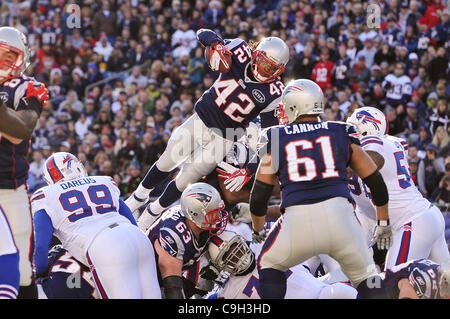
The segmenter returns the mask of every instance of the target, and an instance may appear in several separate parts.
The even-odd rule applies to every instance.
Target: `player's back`
[[[131,223],[128,219],[119,214],[119,201],[120,191],[115,185],[111,177],[103,176],[89,176],[53,184],[42,188],[35,192],[32,197],[32,208],[34,213],[43,209],[50,218],[53,226],[55,235],[69,252],[80,261],[84,261],[86,251],[93,239],[103,230],[115,223]]]
[[[279,159],[278,166],[282,195],[281,208],[297,205],[313,204],[335,197],[352,198],[347,187],[347,176],[346,169],[351,157],[351,143],[359,144],[359,140],[353,136],[356,132],[352,126],[338,122],[306,122],[304,123],[294,123],[269,129],[267,139],[269,143],[267,149],[275,160]]]
[[[413,218],[427,211],[431,204],[428,200],[424,198],[415,185],[411,177],[410,170],[407,160],[407,142],[400,138],[388,135],[383,137],[371,136],[367,136],[361,139],[361,145],[364,150],[377,152],[384,157],[384,165],[380,170],[389,192],[389,201],[388,206],[391,223],[394,228],[402,226]]]

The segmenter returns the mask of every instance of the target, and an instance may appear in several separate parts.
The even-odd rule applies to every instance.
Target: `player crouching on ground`
[[[161,298],[157,277],[154,252],[146,237],[138,228],[130,210],[120,198],[120,192],[110,176],[88,176],[84,167],[76,157],[70,153],[58,152],[49,157],[43,167],[43,174],[48,185],[35,192],[32,198],[32,210],[34,217],[36,240],[36,248],[34,258],[37,277],[45,276],[48,265],[48,254],[50,242],[53,234],[60,240],[64,248],[77,260],[89,268],[93,276],[98,294],[102,299],[115,298],[139,299],[144,298]]]
[[[155,250],[158,266],[158,275],[165,299],[186,299],[186,284],[181,276],[183,270],[187,270],[190,266],[197,262],[204,253],[212,236],[222,233],[228,222],[228,213],[224,210],[225,206],[217,190],[209,184],[203,183],[194,183],[186,188],[181,195],[180,204],[163,213],[149,229],[146,233]]]

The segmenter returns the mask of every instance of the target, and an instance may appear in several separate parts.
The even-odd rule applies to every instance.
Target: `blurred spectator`
[[[352,88],[353,92],[356,92],[358,88],[358,84],[361,82],[366,83],[366,89],[367,87],[367,82],[369,81],[370,77],[370,69],[367,68],[365,61],[365,56],[359,56],[357,63],[354,64],[350,69],[347,74],[349,80],[352,85]]]
[[[329,50],[325,47],[321,52],[320,57],[320,61],[316,63],[314,67],[312,72],[311,79],[317,83],[324,91],[327,86],[332,84],[332,72],[334,67],[334,63],[329,60]]]
[[[432,139],[432,143],[437,147],[437,151],[438,155],[443,156],[442,153],[445,149],[446,150],[449,145],[450,138],[448,132],[447,134],[447,130],[442,126],[439,126],[436,130],[434,135]]]
[[[448,102],[444,99],[442,99],[438,101],[437,108],[433,110],[433,114],[429,117],[430,125],[430,130],[431,134],[435,133],[437,128],[441,126],[443,126],[444,130],[447,131],[448,125],[450,121],[449,116],[448,106]]]
[[[444,162],[442,157],[437,157],[437,153],[438,149],[434,144],[429,144],[426,148],[426,155],[424,159],[420,162],[418,170],[418,181],[419,189],[425,196],[430,197],[434,191],[438,186],[442,174],[445,170]]]
[[[404,64],[398,61],[395,65],[394,73],[389,74],[382,83],[383,89],[387,91],[386,96],[388,104],[394,107],[400,104],[406,104],[410,100],[412,92],[412,88],[411,81],[408,76],[404,75]]]
[[[94,38],[99,39],[102,32],[103,32],[109,37],[113,38],[117,33],[117,16],[115,12],[111,8],[109,0],[102,0],[102,8],[94,16],[92,24],[92,29]]]
[[[449,60],[447,56],[446,55],[446,49],[442,46],[438,48],[436,52],[437,56],[430,61],[428,69],[431,80],[433,84],[437,84],[439,78],[443,77],[446,78],[447,76],[446,71],[448,67]]]
[[[30,164],[28,179],[28,183],[29,191],[32,192],[36,191],[38,189],[43,186],[47,185],[43,175],[43,169],[46,158],[45,158],[40,150],[35,150],[32,157],[33,161]]]

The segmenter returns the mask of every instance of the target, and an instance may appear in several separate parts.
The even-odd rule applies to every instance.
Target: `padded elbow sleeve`
[[[267,184],[256,179],[250,195],[250,212],[256,216],[266,216],[267,206],[268,202],[271,196],[272,192],[274,186],[270,184]]]
[[[388,203],[389,199],[387,187],[382,177],[381,173],[377,170],[374,173],[363,179],[362,179],[364,183],[368,186],[371,192],[373,200],[373,203],[377,206],[382,206]]]

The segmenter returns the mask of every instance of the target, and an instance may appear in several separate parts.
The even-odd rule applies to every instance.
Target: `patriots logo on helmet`
[[[381,125],[381,121],[378,120],[372,116],[369,112],[365,111],[361,111],[356,114],[356,118],[361,121],[362,124],[372,123],[376,130],[380,131],[380,129],[379,125]]]
[[[190,193],[192,194],[188,194],[186,197],[190,198],[194,198],[203,204],[205,208],[208,205],[212,198],[212,196],[202,193]]]

